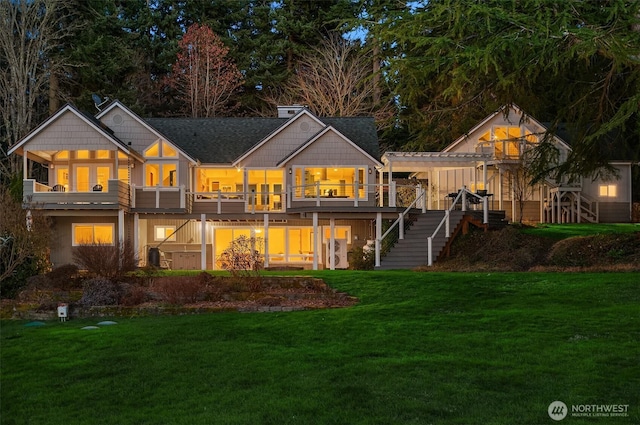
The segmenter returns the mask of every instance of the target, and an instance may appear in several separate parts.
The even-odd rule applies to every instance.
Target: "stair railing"
[[[423,213],[426,213],[426,206],[425,202],[426,198],[426,191],[420,184],[416,188],[416,198],[403,212],[399,213],[399,217],[394,222],[380,238],[376,238],[375,243],[375,266],[380,268],[381,252],[381,243],[398,225],[398,232],[399,234],[398,239],[404,239],[404,218],[421,200],[421,208]]]
[[[467,209],[467,195],[470,195],[481,200],[483,204],[483,223],[486,224],[489,222],[488,213],[488,196],[481,196],[468,190],[466,186],[463,186],[458,192],[457,196],[454,199],[450,207],[446,210],[443,218],[431,236],[429,236],[427,240],[428,244],[428,266],[433,266],[433,240],[444,225],[445,229],[445,237],[450,238],[450,213],[455,207],[460,200],[461,202],[461,208],[464,213]]]

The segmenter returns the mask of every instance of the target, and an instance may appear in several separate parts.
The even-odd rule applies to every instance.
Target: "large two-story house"
[[[373,118],[353,117],[318,117],[302,106],[279,107],[275,118],[141,118],[120,102],[114,100],[93,117],[67,104],[32,131],[8,152],[24,157],[24,207],[43,209],[51,218],[54,231],[50,259],[54,266],[72,262],[75,246],[96,243],[114,245],[127,240],[134,246],[142,265],[149,263],[179,269],[219,269],[221,253],[239,236],[256,237],[266,267],[347,268],[347,251],[370,241],[376,252],[376,266],[410,267],[426,263],[427,240],[445,215],[443,211],[505,210],[507,219],[519,218],[521,208],[526,220],[551,222],[592,221],[630,221],[631,197],[631,163],[615,162],[621,178],[612,182],[586,179],[570,186],[550,180],[532,191],[522,204],[514,202],[514,169],[526,147],[535,144],[546,128],[531,117],[522,121],[522,112],[516,107],[496,112],[441,152],[386,152],[381,158]],[[405,262],[395,263],[379,257],[386,224],[394,221],[399,242],[394,249]],[[47,168],[48,181],[37,181],[28,174],[27,158]],[[397,172],[412,173],[407,186],[402,188],[396,181]],[[428,216],[436,219],[432,227],[408,226]],[[402,241],[412,233],[414,242],[402,251]],[[558,137],[557,146],[568,151],[571,147]],[[464,204],[455,196],[464,188]],[[462,220],[459,216],[451,226],[457,226]]]

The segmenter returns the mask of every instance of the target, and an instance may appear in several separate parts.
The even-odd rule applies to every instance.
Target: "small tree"
[[[520,160],[507,166],[508,173],[510,177],[513,197],[513,201],[518,207],[518,223],[522,223],[524,218],[524,209],[526,201],[532,198],[533,194],[533,190],[534,172],[531,165],[532,161],[533,148],[534,147],[521,140],[522,152],[520,156]]]
[[[243,276],[258,276],[264,266],[263,257],[260,253],[264,244],[263,238],[249,237],[243,235],[232,241],[227,249],[221,254],[220,259],[222,268],[230,272],[234,277]]]
[[[233,108],[229,103],[230,97],[242,83],[242,75],[232,61],[227,57],[229,50],[209,27],[193,23],[179,43],[179,51],[177,60],[172,69],[172,73],[167,79],[168,84],[178,92],[180,100],[184,101],[191,117],[212,117]]]
[[[48,265],[47,260],[48,245],[51,233],[47,217],[38,209],[23,209],[20,200],[12,194],[9,188],[0,184],[0,292],[4,296],[11,296],[24,285],[27,278],[45,270]]]

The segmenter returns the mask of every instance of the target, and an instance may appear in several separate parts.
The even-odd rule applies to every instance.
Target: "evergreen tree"
[[[459,127],[467,129],[482,116],[504,103],[515,103],[542,120],[550,121],[553,130],[562,122],[571,123],[573,152],[566,166],[558,171],[569,175],[595,173],[606,167],[606,144],[611,143],[637,153],[640,135],[637,122],[640,105],[640,66],[638,62],[640,3],[617,0],[602,2],[528,0],[515,1],[431,0],[422,4],[386,10],[386,18],[377,22],[373,31],[375,36],[389,47],[387,73],[395,79],[397,94],[404,108],[404,117],[411,127],[416,141],[410,148],[438,148],[462,134]],[[552,161],[554,152],[543,142],[536,163],[541,174]]]

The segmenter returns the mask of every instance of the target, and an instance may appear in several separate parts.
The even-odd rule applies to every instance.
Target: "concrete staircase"
[[[444,217],[444,211],[428,211],[424,214],[418,214],[416,219],[408,230],[405,231],[404,239],[398,240],[388,253],[380,260],[380,267],[376,270],[409,269],[429,264],[428,263],[428,244],[427,240],[433,233]],[[448,238],[445,237],[445,229],[444,224],[441,229],[433,240],[433,259],[435,260],[445,246]],[[457,210],[450,211],[450,231],[452,234],[463,218],[464,212]]]

